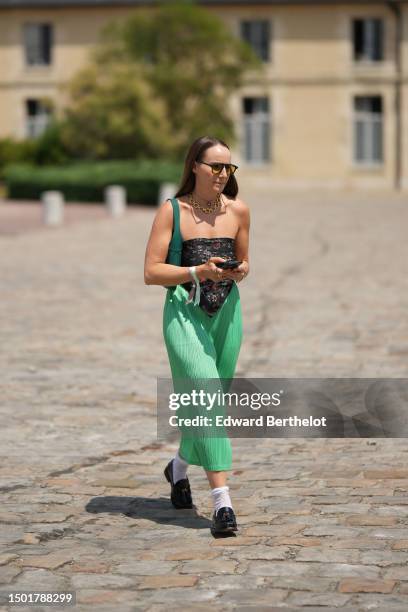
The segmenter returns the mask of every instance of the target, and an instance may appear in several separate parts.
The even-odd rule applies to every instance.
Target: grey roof
[[[146,6],[156,4],[158,0],[0,0],[0,8],[54,8],[77,7],[130,6]],[[197,4],[210,6],[241,5],[307,4],[316,4],[337,5],[354,3],[361,4],[384,4],[384,0],[251,0],[198,0]],[[408,2],[408,0],[388,0],[387,4],[397,4],[401,2]]]

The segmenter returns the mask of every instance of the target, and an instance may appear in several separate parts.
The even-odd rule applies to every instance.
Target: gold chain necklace
[[[208,207],[202,205],[196,200],[195,199],[192,193],[190,193],[189,199],[190,203],[193,207],[194,208],[200,210],[205,213],[209,214],[215,212],[220,207],[221,203],[221,196],[222,195],[218,194],[215,200],[209,203],[212,204]]]

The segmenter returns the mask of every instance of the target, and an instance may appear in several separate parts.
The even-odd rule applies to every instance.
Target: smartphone
[[[228,260],[224,262],[220,262],[216,263],[216,266],[222,269],[233,269],[239,266],[242,262],[243,261],[233,260]]]

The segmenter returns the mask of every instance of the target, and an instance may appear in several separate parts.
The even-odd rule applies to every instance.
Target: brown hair
[[[192,170],[195,161],[200,161],[205,150],[215,145],[221,145],[229,149],[228,145],[224,142],[214,137],[206,136],[202,136],[194,141],[190,147],[185,160],[184,170],[180,185],[175,197],[179,197],[192,192],[195,185],[195,175]],[[223,193],[234,198],[238,195],[238,185],[235,176],[231,174],[223,190]]]

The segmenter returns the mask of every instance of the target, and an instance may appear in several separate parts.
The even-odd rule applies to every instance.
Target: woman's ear
[[[195,174],[197,170],[197,162],[195,161],[192,168],[192,172]]]

